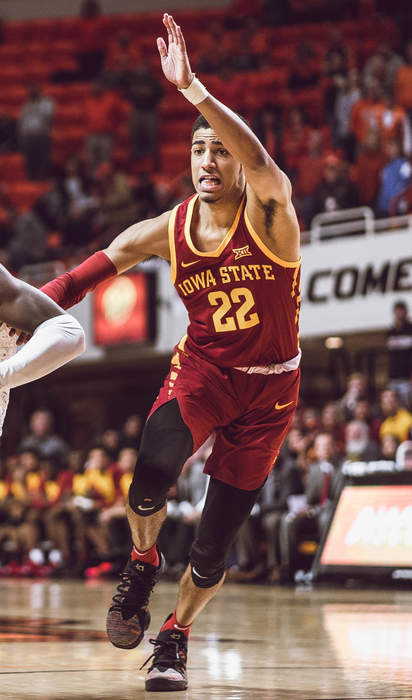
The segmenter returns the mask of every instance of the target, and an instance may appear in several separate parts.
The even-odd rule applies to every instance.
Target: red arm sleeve
[[[69,308],[82,300],[87,292],[94,290],[97,285],[103,281],[113,276],[117,275],[116,267],[103,251],[99,251],[88,258],[70,272],[67,272],[44,285],[41,290],[64,309]]]

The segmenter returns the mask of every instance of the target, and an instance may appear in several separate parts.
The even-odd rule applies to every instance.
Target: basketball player
[[[180,582],[177,606],[167,619],[155,641],[145,689],[178,691],[187,687],[186,660],[190,626],[205,605],[217,593],[225,578],[225,558],[238,529],[247,517],[276,458],[295,411],[298,396],[300,351],[298,340],[299,279],[299,229],[291,198],[291,185],[243,120],[211,96],[191,71],[182,32],[168,13],[162,18],[168,34],[168,47],[161,37],[157,41],[164,75],[200,112],[192,132],[191,163],[195,195],[172,210],[132,226],[118,236],[106,250],[97,252],[75,269],[42,288],[67,309],[105,278],[125,271],[152,254],[171,261],[171,278],[190,316],[188,332],[175,349],[170,372],[147,419],[126,507],[134,546],[106,619],[108,636],[115,646],[128,649],[138,645],[150,621],[148,597],[162,570],[162,557],[155,542],[166,513],[166,493],[176,481],[185,461],[214,430],[217,438],[204,470],[212,477],[198,532],[191,550],[190,563]]]
[[[1,435],[9,398],[10,389],[39,378],[53,371],[84,351],[85,343],[83,330],[80,325],[71,315],[66,313],[43,293],[11,275],[4,267],[0,265],[0,435]],[[15,355],[17,335],[10,336],[8,326],[17,327],[32,337]]]

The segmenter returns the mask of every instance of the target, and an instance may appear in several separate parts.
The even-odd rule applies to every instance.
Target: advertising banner
[[[93,312],[94,340],[96,344],[105,345],[113,345],[122,343],[143,341],[148,338],[148,299],[147,278],[145,274],[140,272],[132,272],[109,280],[98,287],[93,296]]]
[[[336,335],[347,333],[387,329],[391,322],[393,302],[401,298],[410,304],[412,310],[412,258],[411,231],[406,229],[385,233],[341,238],[333,240],[313,243],[303,248],[302,257],[302,306],[300,318],[302,337]]]
[[[412,563],[412,486],[398,485],[381,485],[377,486],[345,486],[341,494],[320,559],[321,565],[381,566],[409,567]]]

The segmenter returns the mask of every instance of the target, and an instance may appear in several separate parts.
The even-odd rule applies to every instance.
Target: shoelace
[[[154,576],[147,578],[137,575],[132,577],[128,572],[124,572],[120,575],[121,581],[117,587],[118,593],[114,595],[112,600],[114,604],[111,605],[111,610],[117,610],[121,612],[128,611],[134,613],[136,609],[146,604],[149,596],[154,586]]]
[[[176,668],[179,670],[184,670],[186,655],[184,651],[179,651],[179,646],[178,642],[168,640],[150,639],[149,643],[155,647],[153,653],[148,657],[139,670],[142,670],[148,663],[152,659],[154,659],[152,667],[157,664]]]

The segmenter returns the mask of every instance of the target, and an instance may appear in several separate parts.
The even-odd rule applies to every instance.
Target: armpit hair
[[[275,199],[269,199],[263,206],[264,211],[265,215],[265,226],[267,233],[271,230],[276,212],[277,206]]]

